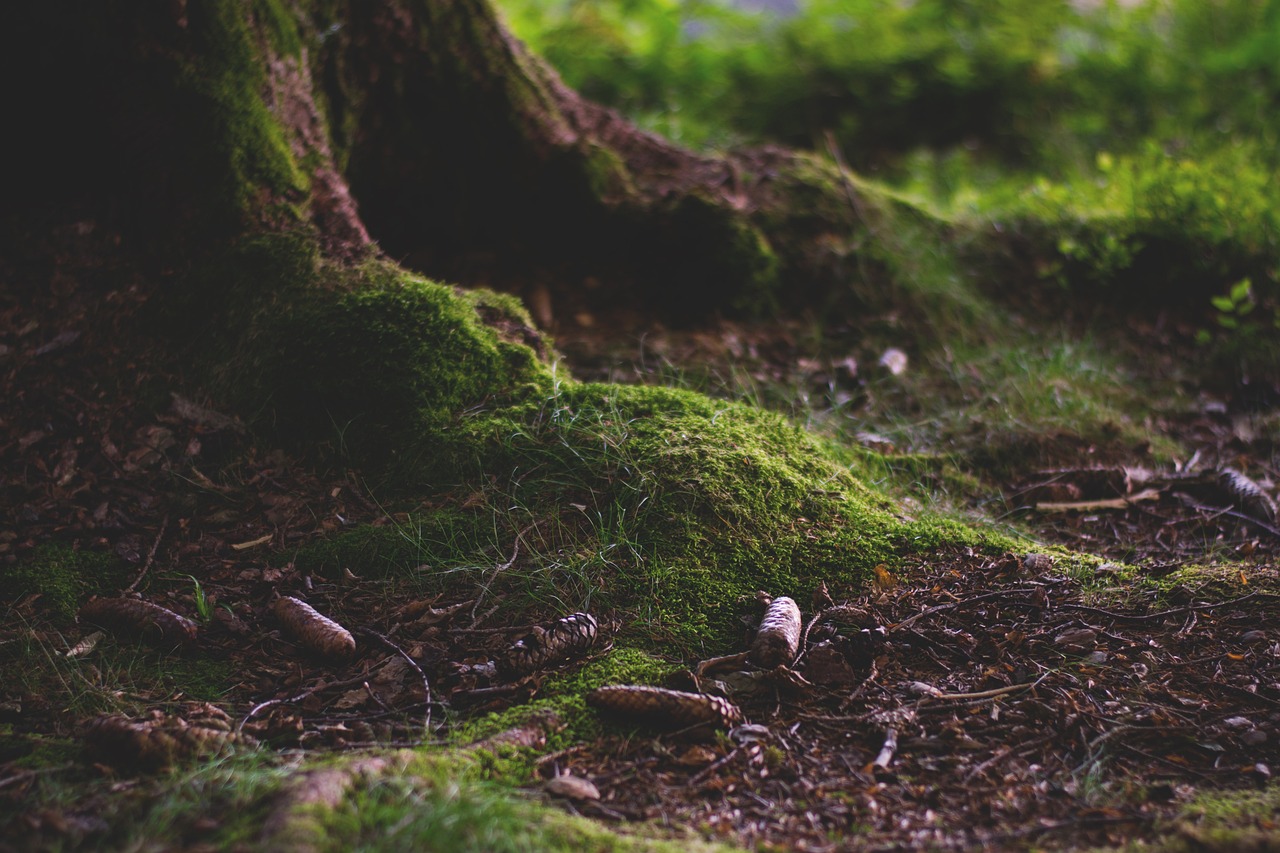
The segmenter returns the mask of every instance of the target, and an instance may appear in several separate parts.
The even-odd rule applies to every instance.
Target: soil
[[[1216,789],[1262,787],[1280,764],[1280,596],[1275,561],[1280,539],[1264,521],[1163,493],[1155,500],[1122,508],[1030,514],[1029,523],[1045,539],[1117,560],[1090,576],[1067,572],[1047,555],[947,553],[881,575],[872,591],[830,589],[829,598],[803,603],[808,637],[795,671],[756,679],[757,691],[733,694],[750,722],[717,736],[697,729],[635,737],[627,725],[538,762],[545,779],[569,773],[594,781],[601,799],[563,799],[564,807],[610,822],[657,821],[739,844],[803,850],[1113,845],[1149,836],[1193,797]],[[319,749],[417,742],[434,702],[487,711],[536,697],[543,675],[503,680],[473,666],[497,657],[532,626],[494,628],[477,601],[391,601],[375,583],[317,589],[341,604],[346,624],[367,626],[355,678],[336,680],[279,652],[287,639],[249,629],[266,616],[274,589],[303,589],[311,580],[265,558],[350,525],[392,523],[354,472],[318,468],[297,456],[259,444],[207,400],[186,398],[184,378],[139,358],[129,320],[146,300],[135,284],[103,270],[55,272],[53,288],[8,294],[0,305],[0,394],[11,403],[0,418],[4,503],[12,510],[0,529],[0,561],[13,566],[49,540],[116,554],[128,564],[128,588],[150,589],[153,602],[190,615],[195,604],[190,583],[160,583],[161,577],[193,576],[215,609],[201,639],[206,654],[232,664],[242,679],[223,702],[231,718],[262,740]],[[821,385],[833,366],[808,362],[792,328],[743,335],[726,325],[686,331],[662,355],[671,360],[747,347],[765,362]],[[12,818],[7,845],[92,844],[100,828],[23,807],[32,781],[0,755],[0,805]],[[652,365],[608,355],[622,331],[595,322],[560,342],[580,376],[651,375]],[[5,687],[0,718],[14,733],[71,735],[82,722]],[[1244,442],[1216,412],[1196,412],[1175,427],[1263,465],[1271,450],[1259,436]],[[39,599],[14,601],[0,645],[35,629],[59,649],[90,631],[61,638]],[[1246,568],[1181,576],[1180,567],[1226,554]],[[688,677],[670,686],[714,690],[724,676]]]

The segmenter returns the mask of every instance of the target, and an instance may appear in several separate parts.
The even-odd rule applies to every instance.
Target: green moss
[[[325,821],[327,844],[319,849],[399,850],[420,848],[443,851],[562,851],[676,851],[689,850],[689,844],[620,834],[580,817],[572,817],[557,809],[514,797],[509,792],[481,782],[438,779],[425,785],[421,779],[384,781],[361,792]],[[705,845],[694,842],[693,849],[710,849]]]
[[[1213,853],[1229,851],[1272,851],[1278,848],[1275,817],[1280,811],[1280,788],[1271,786],[1264,789],[1202,792],[1184,808],[1171,828],[1172,832],[1152,845],[1150,849],[1179,853]]]
[[[277,214],[286,214],[294,222],[302,219],[289,205],[303,199],[309,183],[294,161],[283,130],[262,99],[267,79],[241,2],[229,0],[187,6],[194,49],[179,78],[179,90],[189,101],[190,119],[208,125],[202,135],[191,143],[205,147],[201,166],[208,170],[205,179],[210,202],[215,202],[229,220],[246,226],[262,211],[262,193],[267,193]],[[281,38],[287,40],[283,30],[276,26],[268,27]],[[277,25],[287,16],[282,12],[270,20]],[[274,2],[259,3],[260,11],[275,6]]]
[[[444,591],[448,572],[475,559],[494,544],[494,517],[482,509],[462,509],[446,506],[429,512],[413,514],[394,524],[386,526],[362,526],[308,543],[296,551],[282,554],[281,559],[290,559],[303,574],[338,577],[345,568],[361,578],[400,577]]]
[[[586,152],[583,165],[591,193],[596,198],[610,202],[636,198],[638,194],[633,178],[624,161],[613,149],[598,145],[591,145]]]
[[[670,255],[684,259],[684,263],[664,280],[654,283],[667,303],[678,306],[681,316],[693,316],[727,308],[749,313],[766,314],[779,302],[779,260],[764,231],[752,224],[744,215],[721,202],[694,194],[681,196],[671,214],[666,240],[671,242]]]
[[[300,57],[302,52],[302,39],[296,22],[280,0],[251,0],[254,17],[267,34],[274,52],[279,56]]]
[[[519,564],[498,579],[508,604],[560,601],[559,609],[590,603],[625,610],[626,633],[640,643],[672,643],[689,653],[737,641],[737,606],[759,589],[805,597],[819,581],[856,588],[877,563],[894,563],[901,555],[964,544],[1006,546],[956,523],[924,514],[913,520],[898,516],[891,501],[865,484],[859,458],[845,458],[781,416],[672,389],[565,383],[547,398],[475,413],[432,439],[438,460],[454,460],[445,481],[484,484],[488,505],[497,508],[493,545],[504,555],[520,528],[541,530],[540,540],[527,537]]]
[[[71,739],[24,733],[13,733],[11,725],[0,726],[0,762],[15,768],[26,769],[39,769],[53,767],[75,759],[82,751],[82,745]]]
[[[177,345],[200,354],[195,363],[205,366],[233,400],[243,403],[250,411],[261,406],[261,388],[257,373],[262,370],[262,348],[259,316],[275,317],[307,287],[321,282],[321,261],[314,235],[303,230],[265,233],[243,239],[189,271],[157,307],[153,325]]]
[[[27,559],[19,563],[0,567],[0,583],[5,591],[5,596],[15,600],[26,595],[37,594],[41,596],[44,604],[61,617],[66,618],[73,616],[81,601],[91,595],[107,592],[118,587],[127,574],[126,566],[119,558],[104,552],[81,550],[65,543],[48,543],[35,549]]]
[[[556,729],[548,734],[547,750],[563,748],[598,736],[603,729],[599,716],[585,705],[585,694],[598,687],[619,684],[659,685],[681,667],[638,648],[620,645],[602,657],[548,676],[536,701],[462,722],[452,730],[452,740],[458,744],[466,744],[516,728],[545,715],[552,715],[557,722]],[[526,750],[517,750],[485,759],[486,778],[513,780],[519,784],[528,778],[536,755]]]
[[[393,465],[405,476],[436,466],[429,440],[415,441],[411,438],[446,430],[469,408],[522,394],[546,381],[545,370],[528,347],[501,339],[496,330],[480,321],[474,301],[459,296],[452,288],[402,274],[389,267],[369,267],[366,280],[347,290],[311,293],[282,316],[264,318],[269,330],[258,340],[269,350],[262,358],[265,375],[262,387],[277,390],[270,403],[279,424],[292,435],[311,439],[336,436],[346,450],[359,458]]]

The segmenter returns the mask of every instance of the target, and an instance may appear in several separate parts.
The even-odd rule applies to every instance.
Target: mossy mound
[[[543,399],[474,412],[416,440],[435,449],[431,465],[418,469],[428,489],[449,483],[456,501],[392,527],[356,530],[308,548],[296,556],[299,566],[330,571],[344,564],[381,574],[397,569],[440,591],[458,591],[488,575],[514,551],[519,555],[488,590],[508,608],[568,610],[589,606],[616,609],[624,614],[623,635],[637,643],[694,653],[731,646],[740,640],[739,614],[758,589],[804,597],[821,581],[850,590],[860,587],[878,563],[895,563],[902,555],[986,542],[993,550],[1009,544],[940,518],[909,519],[898,513],[893,502],[865,484],[866,453],[847,458],[780,416],[678,390],[565,382]]]
[[[360,460],[408,471],[432,465],[430,446],[414,437],[445,430],[465,411],[476,406],[520,398],[549,384],[549,371],[528,345],[503,338],[502,325],[533,332],[517,302],[490,294],[472,294],[403,273],[387,265],[373,264],[345,276],[330,289],[312,289],[287,306],[264,313],[249,356],[263,371],[250,384],[271,395],[267,404],[277,424],[290,436],[307,440],[332,439]]]

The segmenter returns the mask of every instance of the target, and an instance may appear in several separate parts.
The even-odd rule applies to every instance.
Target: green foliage
[[[608,0],[604,2],[499,0],[516,32],[588,96],[619,107],[653,128],[685,143],[700,144],[743,138],[812,146],[828,130],[836,132],[855,166],[887,165],[918,146],[982,148],[1007,163],[1060,171],[1066,161],[1101,147],[1128,148],[1146,138],[1185,139],[1207,127],[1218,138],[1243,131],[1274,145],[1280,76],[1273,46],[1280,33],[1280,2],[1246,0],[1084,4],[1035,0],[928,0],[902,4],[883,0],[802,0],[793,15],[745,11],[715,0]]]
[[[1015,240],[1031,243],[1032,275],[1134,307],[1159,299],[1199,324],[1213,363],[1230,372],[1271,375],[1280,369],[1280,347],[1272,323],[1280,298],[1279,221],[1280,68],[1273,45],[1280,36],[1280,0],[1174,0],[1088,4],[1026,0],[800,0],[793,14],[745,10],[718,0],[609,0],[604,2],[499,0],[516,31],[587,95],[621,108],[643,124],[696,147],[767,140],[825,149],[824,136],[833,132],[845,157],[859,170],[870,170],[924,207],[963,226],[956,234],[931,236],[884,215],[885,188],[852,181],[871,217],[830,208],[840,189],[818,164],[803,178],[834,191],[788,197],[793,216],[761,224],[780,257],[779,272],[788,282],[856,262],[855,295],[862,308],[923,314],[922,340],[952,335],[938,320],[952,315],[955,328],[999,327],[991,309],[965,290],[968,279],[935,250],[941,244],[978,250],[966,259],[987,266]],[[797,258],[785,251],[794,238],[819,229],[831,234],[829,257]],[[1247,277],[1252,297],[1221,310],[1212,304]],[[1027,269],[977,272],[999,281],[1025,279]],[[772,179],[780,194],[792,193],[792,175]]]
[[[857,587],[877,563],[894,562],[901,553],[981,541],[974,533],[928,518],[906,523],[895,516],[890,502],[863,483],[859,464],[778,415],[673,389],[562,383],[554,395],[537,402],[474,415],[467,420],[474,468],[458,470],[471,483],[499,471],[511,471],[509,479],[491,480],[495,506],[519,509],[508,525],[518,528],[521,518],[556,529],[544,561],[526,558],[530,595],[571,605],[591,600],[635,614],[628,629],[647,642],[666,641],[691,650],[735,641],[738,602],[764,588],[803,597],[820,581]]]
[[[1098,173],[1061,182],[1038,180],[1029,193],[991,194],[986,202],[988,214],[1024,216],[1061,233],[1057,247],[1065,259],[1085,268],[1092,279],[1112,279],[1142,263],[1144,250],[1163,253],[1175,246],[1183,247],[1174,257],[1165,257],[1163,273],[1176,275],[1179,262],[1191,263],[1183,278],[1195,277],[1201,287],[1215,275],[1222,276],[1244,266],[1265,266],[1280,257],[1280,190],[1252,147],[1242,145],[1210,151],[1198,157],[1172,155],[1151,143],[1135,155],[1098,154]]]

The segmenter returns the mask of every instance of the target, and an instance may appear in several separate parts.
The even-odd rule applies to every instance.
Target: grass
[[[137,713],[178,696],[189,700],[219,701],[233,684],[234,672],[228,663],[167,654],[107,637],[98,640],[90,653],[67,655],[73,644],[44,625],[39,632],[30,625],[18,638],[0,648],[7,669],[14,674],[6,686],[7,692],[35,701],[55,714],[54,719],[63,717],[82,718],[104,713]]]

